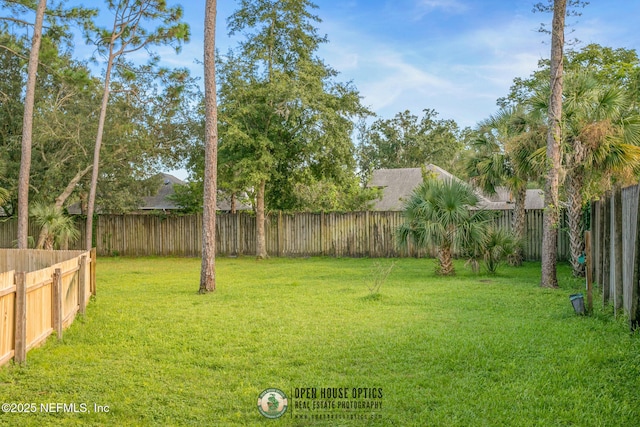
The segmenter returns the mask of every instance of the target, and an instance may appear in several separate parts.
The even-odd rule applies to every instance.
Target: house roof
[[[231,212],[231,201],[230,197],[223,197],[222,194],[218,194],[218,197],[216,203],[216,207],[217,211]],[[241,211],[250,211],[254,208],[249,204],[245,203],[246,198],[247,198],[246,194],[243,194],[243,197],[239,199],[236,199],[236,210]]]
[[[422,172],[420,168],[400,168],[396,169],[382,169],[374,170],[371,180],[367,186],[373,188],[380,188],[382,191],[382,197],[374,204],[374,210],[383,211],[397,211],[401,210],[405,200],[409,198],[414,188],[422,182]]]
[[[170,174],[164,173],[160,173],[160,185],[155,195],[143,197],[141,205],[137,209],[137,211],[169,211],[181,209],[174,201],[168,198],[175,193],[174,189],[174,185],[186,185],[186,182]],[[219,194],[217,202],[217,210],[222,211],[231,211],[231,202]],[[80,203],[74,203],[67,208],[69,214],[81,214]],[[240,201],[236,201],[236,210],[252,210],[252,207]]]
[[[174,193],[173,185],[184,185],[187,183],[172,175],[164,173],[159,173],[162,180],[161,185],[155,195],[143,197],[143,200],[139,210],[170,210],[179,209],[178,205],[166,197],[173,195]]]
[[[395,169],[379,169],[374,171],[368,187],[382,189],[382,197],[374,204],[374,210],[381,211],[396,211],[403,210],[404,201],[408,199],[413,191],[423,181],[422,168],[399,168]],[[496,194],[488,196],[476,189],[476,193],[480,199],[479,206],[486,209],[497,210],[513,209],[512,199],[509,191],[505,188],[499,188]],[[542,209],[544,205],[544,198],[542,190],[527,190],[525,209]],[[425,170],[434,174],[439,179],[452,179],[462,181],[452,174],[436,165],[430,164],[425,166]]]
[[[142,210],[170,210],[181,209],[174,201],[168,199],[168,197],[174,194],[174,185],[186,185],[186,182],[172,175],[161,172],[162,184],[155,196],[143,197],[143,202],[139,209]],[[229,198],[224,197],[219,192],[216,207],[218,211],[231,211],[231,202]],[[236,200],[236,210],[252,210],[251,206],[239,200]]]

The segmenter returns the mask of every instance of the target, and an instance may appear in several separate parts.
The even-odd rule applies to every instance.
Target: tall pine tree
[[[257,221],[257,258],[267,257],[264,222],[266,209],[287,209],[295,206],[295,184],[310,183],[326,180],[334,182],[339,186],[351,182],[355,170],[354,149],[351,136],[354,126],[353,117],[365,113],[357,91],[352,85],[335,82],[336,72],[315,55],[320,45],[327,42],[326,37],[320,36],[315,25],[321,20],[311,12],[316,6],[308,0],[241,0],[239,9],[230,17],[228,22],[231,35],[243,35],[244,39],[237,48],[221,60],[219,72],[220,84],[220,157],[233,166],[237,175],[241,175],[255,193]]]

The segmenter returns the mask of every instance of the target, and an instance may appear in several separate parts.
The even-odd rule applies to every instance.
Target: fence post
[[[97,254],[96,249],[95,247],[91,249],[90,254],[91,261],[90,262],[90,290],[92,295],[95,296],[96,294],[96,268],[97,260],[96,256]]]
[[[277,230],[277,240],[278,248],[277,252],[279,257],[282,257],[284,253],[283,235],[284,231],[283,228],[283,224],[282,211],[278,211]]]
[[[603,226],[604,230],[603,249],[602,247],[603,257],[602,280],[603,306],[609,303],[611,279],[610,281],[611,255],[611,200],[610,193],[607,192],[604,199],[604,217]]]
[[[16,272],[14,278],[16,287],[15,308],[15,338],[14,361],[18,364],[23,364],[26,360],[26,311],[27,307],[26,300],[26,278],[24,272]]]
[[[597,230],[597,225],[596,221],[597,217],[596,211],[598,204],[594,201],[590,201],[590,230],[592,238],[592,254],[597,254],[597,241],[598,237]],[[592,272],[591,270],[592,278],[597,277],[596,268],[597,260],[597,256],[593,256],[591,266]],[[595,252],[593,249],[595,246]]]
[[[585,250],[585,266],[586,270],[587,292],[587,312],[592,314],[593,310],[593,304],[592,287],[593,283],[592,266],[592,253],[591,232],[586,230],[584,234]]]
[[[57,335],[57,337],[60,341],[62,339],[63,329],[62,324],[63,320],[62,305],[62,276],[61,269],[57,268],[54,272],[52,277],[53,281],[52,286],[52,306],[53,328]]]
[[[370,211],[368,210],[366,211],[365,212],[365,222],[366,244],[366,256],[370,257],[372,256],[371,243],[372,239],[371,238],[370,215]]]
[[[320,242],[321,256],[325,256],[326,255],[325,250],[325,242],[324,244],[326,230],[325,229],[325,214],[323,210],[320,214]]]
[[[236,255],[240,255],[242,252],[240,248],[241,240],[241,221],[240,219],[241,211],[236,211],[235,216],[236,222],[235,220],[236,229],[235,238],[236,242],[235,249]]]
[[[630,302],[629,323],[631,331],[635,331],[640,325],[639,313],[640,283],[640,194],[635,209],[637,210],[636,223],[636,228],[634,245],[635,249],[635,255],[633,261],[633,272],[630,290]]]
[[[82,255],[79,260],[78,283],[78,298],[79,310],[80,314],[84,315],[86,308],[86,262],[87,258],[86,255]]]
[[[614,313],[617,317],[619,311],[623,308],[623,259],[626,255],[623,251],[622,220],[622,190],[620,185],[616,185],[614,196],[614,210],[613,214],[614,220],[614,230],[615,232],[613,242],[615,258],[613,263],[614,277],[613,291]]]
[[[596,274],[595,278],[596,282],[602,286],[602,282],[604,262],[604,249],[603,251],[605,231],[604,229],[605,223],[605,201],[604,197],[598,201],[598,222],[597,257]]]

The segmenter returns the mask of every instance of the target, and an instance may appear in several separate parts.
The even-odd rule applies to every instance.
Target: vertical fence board
[[[84,316],[87,302],[87,271],[86,265],[87,261],[86,255],[81,256],[79,261],[78,282],[78,299],[79,311]]]
[[[602,296],[603,304],[608,303],[610,295],[610,283],[611,249],[611,225],[612,221],[611,208],[611,198],[609,193],[607,193],[603,200],[604,200],[604,219],[603,223],[604,231],[602,251],[603,256],[602,277]]]
[[[616,187],[614,194],[614,211],[612,216],[614,233],[614,237],[612,245],[614,249],[612,283],[612,287],[611,291],[613,296],[615,314],[617,315],[623,306],[623,260],[624,256],[623,247],[622,222],[622,192],[620,187]]]
[[[61,269],[57,268],[59,269],[55,269],[53,276],[52,293],[52,300],[53,308],[52,306],[53,328],[57,335],[57,339],[62,339],[63,322],[62,285],[62,276]]]
[[[78,263],[87,259],[87,251],[56,251],[0,249],[0,259],[4,260],[4,268],[13,265],[27,270],[24,271],[11,270],[0,274],[0,365],[5,364],[12,356],[17,363],[24,363],[28,350],[43,342],[54,330],[62,337],[62,329],[72,321],[78,309],[79,275],[82,270],[89,289],[95,288],[95,277]],[[95,265],[95,251],[90,259],[91,266]]]
[[[24,272],[15,272],[15,279],[16,290],[15,299],[15,347],[14,359],[16,363],[21,364],[26,361],[27,341],[27,330],[26,319],[27,307],[26,280]]]
[[[622,242],[623,282],[623,308],[628,314],[631,309],[631,290],[633,283],[634,260],[636,259],[636,230],[638,210],[637,211],[638,201],[638,186],[633,186],[622,189],[622,232],[623,238]]]
[[[386,212],[368,211],[345,213],[272,213],[265,216],[265,232],[268,253],[272,256],[308,256],[395,257],[402,256],[421,257],[429,254],[411,244],[406,248],[399,247],[394,233],[403,220],[402,212],[394,211]],[[179,256],[198,257],[201,253],[202,215],[180,215],[130,214],[126,215],[99,215],[95,221],[96,229],[95,237],[97,253],[104,256]],[[217,214],[216,241],[217,253],[221,255],[255,255],[255,216],[251,213]],[[526,235],[524,251],[526,260],[539,260],[541,256],[543,210],[528,210],[526,214]],[[11,247],[15,220],[0,221],[0,247]],[[569,249],[566,222],[562,222],[558,242],[558,259],[567,259]],[[496,212],[495,222],[498,227],[511,229],[512,214],[510,210]],[[36,256],[29,261],[34,264],[31,269],[41,267]],[[83,229],[83,221],[78,219],[79,228]],[[0,271],[5,260],[0,258]],[[598,253],[594,251],[594,257],[598,259]],[[598,241],[596,233],[593,241]]]
[[[616,316],[619,310],[623,310],[629,315],[632,330],[637,323],[637,313],[640,261],[638,246],[640,242],[638,224],[640,218],[638,213],[640,188],[637,184],[616,191],[614,195],[608,194],[599,201],[591,202],[591,213],[592,254],[594,258],[594,278],[602,287],[604,304],[612,299]]]
[[[26,334],[27,350],[37,345],[47,337],[53,330],[53,284],[54,268],[50,267],[30,272],[25,274],[27,311]]]
[[[13,270],[0,273],[0,365],[6,363],[10,358],[14,356],[15,332],[15,312],[16,288],[14,281],[15,271]]]

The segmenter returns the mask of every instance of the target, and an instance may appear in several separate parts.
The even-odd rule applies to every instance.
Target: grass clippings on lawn
[[[88,306],[87,314],[64,332],[63,341],[50,338],[44,346],[28,352],[26,368],[10,365],[0,369],[0,401],[15,404],[12,409],[36,409],[34,413],[0,413],[0,425],[237,426],[255,425],[506,426],[579,426],[636,425],[640,419],[640,336],[629,335],[626,323],[600,307],[592,317],[576,317],[567,296],[585,287],[562,265],[559,291],[539,288],[539,264],[531,263],[522,268],[504,268],[498,276],[475,276],[458,262],[456,278],[435,277],[432,260],[399,259],[374,299],[370,293],[370,282],[377,260],[320,258],[255,260],[248,258],[220,258],[217,263],[218,290],[213,294],[197,295],[200,260],[168,258],[99,258],[97,298]],[[278,388],[288,395],[288,411],[276,421],[265,418],[257,410],[258,395],[267,388]],[[343,393],[343,397],[326,398],[326,392]]]

